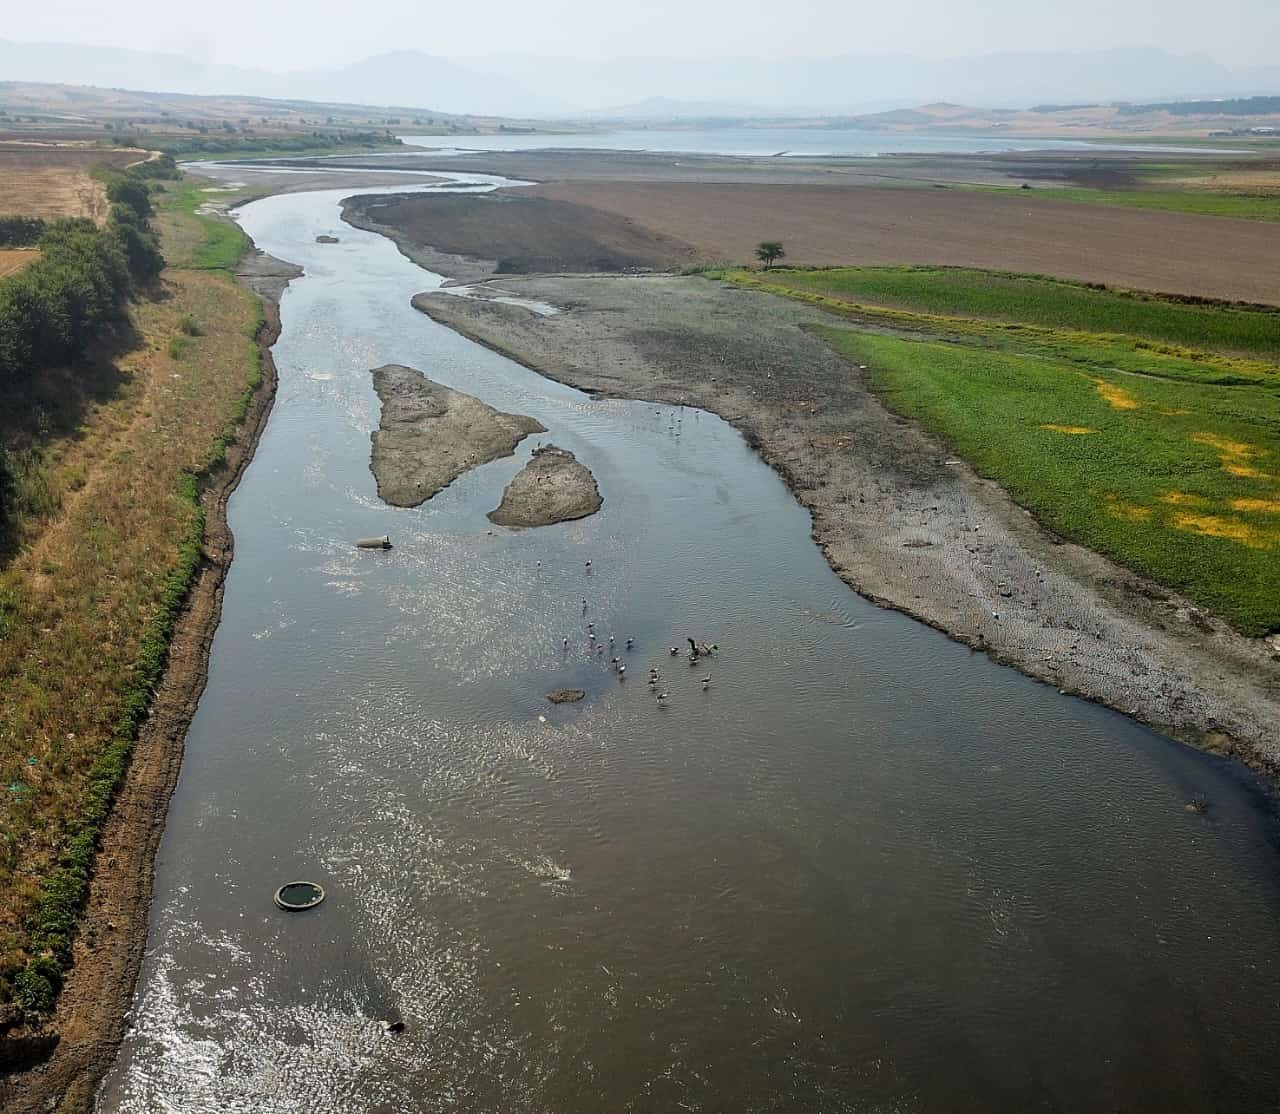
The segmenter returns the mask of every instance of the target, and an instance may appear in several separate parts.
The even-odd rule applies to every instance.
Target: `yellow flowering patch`
[[[1274,478],[1255,467],[1249,462],[1264,455],[1263,451],[1245,442],[1236,441],[1209,433],[1203,432],[1192,435],[1192,441],[1211,447],[1218,453],[1223,471],[1236,477],[1268,479]]]
[[[1043,423],[1040,428],[1069,435],[1083,435],[1097,432],[1097,430],[1090,427],[1066,425],[1051,423]]]
[[[1231,505],[1236,511],[1270,514],[1280,514],[1280,500],[1255,498],[1239,498],[1231,501]]]
[[[1142,506],[1119,499],[1113,496],[1108,496],[1105,501],[1108,513],[1114,517],[1125,521],[1137,523],[1144,523],[1150,521],[1152,514],[1152,508]]]
[[[1173,515],[1171,522],[1176,529],[1191,533],[1230,540],[1255,549],[1271,548],[1277,540],[1272,532],[1262,530],[1240,520],[1208,515],[1196,515],[1184,512]]]
[[[1140,403],[1131,393],[1120,387],[1105,380],[1096,378],[1092,380],[1100,396],[1113,408],[1119,410],[1132,410],[1140,408]]]
[[[1209,502],[1206,498],[1188,493],[1176,491],[1169,491],[1160,496],[1163,502],[1175,505],[1204,505]]]

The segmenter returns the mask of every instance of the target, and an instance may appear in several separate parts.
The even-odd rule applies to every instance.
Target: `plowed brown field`
[[[8,249],[0,248],[0,278],[16,273],[40,256],[38,250],[28,249]]]
[[[915,263],[972,266],[1038,273],[1141,289],[1256,302],[1280,303],[1280,224],[1060,201],[1037,194],[987,193],[960,189],[639,182],[578,182],[541,185],[529,193],[615,213],[638,226],[690,243],[708,261],[749,262],[760,240],[782,240],[788,263],[830,265]]]

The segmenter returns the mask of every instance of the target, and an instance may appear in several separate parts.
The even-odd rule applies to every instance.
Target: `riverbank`
[[[97,1084],[110,1065],[122,1037],[145,944],[155,856],[162,835],[167,804],[179,774],[186,730],[205,684],[209,651],[220,613],[223,581],[233,555],[233,539],[225,521],[227,504],[252,456],[274,400],[277,374],[269,350],[280,330],[274,292],[287,274],[299,272],[250,250],[239,284],[246,292],[229,298],[229,275],[180,271],[170,277],[172,296],[138,321],[143,350],[160,347],[177,317],[190,309],[199,314],[199,341],[209,349],[198,354],[185,349],[171,358],[218,377],[223,387],[210,398],[216,423],[209,430],[210,447],[191,447],[208,462],[198,473],[198,511],[203,529],[194,575],[168,645],[167,660],[101,836],[86,903],[73,946],[73,960],[52,1016],[37,1025],[13,1029],[4,1037],[7,1075],[0,1084],[0,1098],[6,1111],[90,1111]],[[224,311],[229,318],[227,342],[244,343],[247,331],[235,316],[242,305],[248,316],[254,348],[248,389],[227,371],[241,367],[243,356],[223,349],[223,330],[214,315]],[[132,407],[159,406],[154,392],[134,398]],[[227,391],[231,421],[215,407]],[[196,423],[187,421],[183,438],[200,441],[204,435],[193,437]],[[186,285],[200,295],[193,302]]]
[[[878,604],[904,611],[955,638],[1057,688],[1108,705],[1174,736],[1234,756],[1275,777],[1280,770],[1280,709],[1273,698],[1275,640],[1245,638],[1185,599],[1045,530],[997,485],[978,476],[912,423],[889,412],[869,389],[864,375],[810,332],[815,325],[839,320],[811,307],[697,277],[538,276],[496,279],[503,292],[564,307],[551,317],[492,300],[421,294],[413,303],[436,320],[559,381],[599,394],[705,407],[732,423],[777,471],[812,516],[814,536],[834,570],[855,590]]]

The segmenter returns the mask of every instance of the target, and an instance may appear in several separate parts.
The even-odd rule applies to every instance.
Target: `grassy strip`
[[[1274,194],[1238,192],[1214,192],[1206,190],[1156,190],[1152,189],[1114,190],[1057,186],[1034,190],[1034,197],[1062,201],[1072,201],[1131,208],[1148,209],[1251,220],[1280,221],[1280,199]],[[963,187],[988,192],[1015,193],[1024,198],[1028,195],[1018,187],[975,185]]]
[[[122,710],[113,737],[91,769],[80,814],[67,827],[64,852],[54,871],[46,877],[42,892],[29,923],[30,939],[28,950],[35,954],[13,979],[16,999],[26,1018],[37,1018],[51,1010],[62,981],[62,972],[70,965],[74,939],[87,895],[100,835],[127,769],[131,752],[167,663],[170,640],[199,565],[205,520],[199,504],[196,478],[188,473],[181,483],[181,498],[190,510],[190,520],[179,548],[178,563],[164,581],[155,615],[143,639],[132,682],[122,696]]]
[[[1230,354],[1244,354],[1274,361],[1280,358],[1280,310],[1231,306],[1128,291],[1040,276],[955,267],[925,266],[771,270],[768,281],[799,290],[848,298],[864,304],[1006,322],[1026,323],[1084,333],[1123,334]]]
[[[239,226],[231,222],[201,215],[196,211],[209,200],[204,188],[200,183],[183,180],[166,191],[162,203],[163,209],[170,213],[193,218],[198,221],[204,236],[179,251],[177,259],[171,260],[172,264],[198,270],[233,270],[247,247],[247,238]]]
[[[897,411],[921,421],[984,475],[996,480],[1054,530],[1181,592],[1222,616],[1247,635],[1260,635],[1280,627],[1280,513],[1276,469],[1280,462],[1280,399],[1273,390],[1124,375],[1107,366],[1025,352],[997,351],[971,344],[922,341],[823,326],[819,331],[838,351],[867,367],[872,387]]]
[[[1014,322],[984,320],[951,314],[938,314],[856,302],[838,296],[805,290],[785,280],[777,282],[759,272],[728,270],[712,274],[742,286],[803,301],[837,315],[898,330],[922,333],[935,338],[951,338],[1073,360],[1087,367],[1100,364],[1135,374],[1218,385],[1280,385],[1280,369],[1266,362],[1215,354],[1121,334],[1089,333]]]
[[[169,271],[170,299],[137,306],[138,326],[149,342],[127,358],[162,385],[157,394],[130,392],[106,404],[74,441],[54,449],[55,456],[87,453],[93,501],[75,508],[73,521],[51,520],[42,561],[26,556],[0,575],[0,628],[14,635],[0,651],[10,670],[0,669],[0,758],[13,799],[0,803],[5,829],[3,923],[0,933],[0,1021],[6,999],[28,1019],[37,1019],[51,1009],[71,954],[102,829],[164,669],[173,630],[199,566],[205,521],[198,501],[199,477],[222,462],[262,378],[257,337],[262,321],[262,305],[232,285],[229,276]],[[197,216],[186,184],[164,200],[175,227],[185,225],[189,243],[208,246],[213,219]],[[237,343],[243,344],[246,376],[239,385],[227,380]],[[164,336],[185,341],[182,351],[163,362]],[[46,588],[34,588],[43,573],[51,580]]]

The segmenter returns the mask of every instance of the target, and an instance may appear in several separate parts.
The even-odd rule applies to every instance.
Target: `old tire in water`
[[[313,908],[325,899],[325,891],[319,884],[308,881],[293,881],[279,887],[273,897],[274,903],[281,909],[287,911],[301,911]]]

